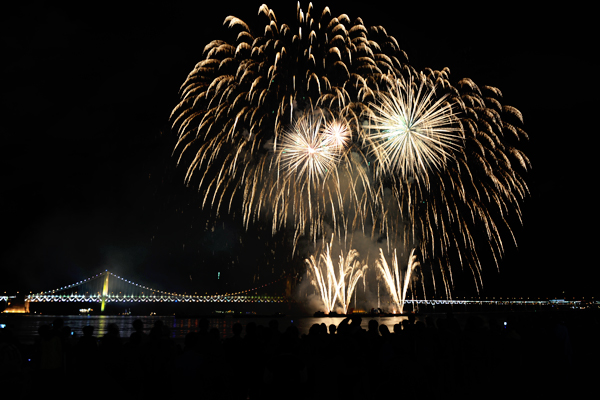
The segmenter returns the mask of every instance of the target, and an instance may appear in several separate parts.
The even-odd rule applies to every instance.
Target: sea
[[[176,342],[182,344],[188,332],[199,330],[202,317],[152,316],[115,315],[55,315],[23,314],[0,314],[0,326],[9,327],[17,336],[22,344],[26,345],[33,344],[41,325],[51,325],[58,319],[62,319],[64,326],[69,327],[74,337],[81,336],[83,327],[88,326],[94,326],[94,336],[101,337],[106,333],[109,325],[114,323],[118,326],[121,337],[127,339],[134,332],[133,325],[134,320],[139,319],[143,322],[145,331],[149,332],[156,322],[160,320],[163,324],[169,328],[171,337]],[[332,323],[337,327],[345,317],[276,316],[254,317],[234,316],[205,317],[209,323],[209,328],[218,328],[222,340],[233,336],[232,329],[234,324],[241,323],[244,328],[251,321],[258,325],[268,326],[271,320],[277,320],[280,332],[284,332],[290,325],[295,325],[301,335],[308,334],[310,327],[315,324],[325,324],[328,328]],[[392,332],[393,326],[408,318],[406,315],[376,317],[379,323],[387,325]],[[363,315],[361,325],[365,330],[368,326],[368,321],[374,317]],[[416,320],[420,320],[421,316],[417,316]]]
[[[63,325],[69,327],[74,338],[82,335],[82,329],[88,325],[94,327],[94,336],[101,337],[105,335],[110,324],[117,324],[121,338],[128,339],[133,331],[133,322],[139,318],[143,323],[145,332],[149,332],[157,321],[161,321],[170,331],[171,338],[177,343],[183,345],[186,333],[199,330],[202,318],[207,318],[210,328],[217,328],[222,339],[233,336],[232,327],[239,322],[244,328],[250,322],[267,327],[274,318],[278,323],[279,332],[283,332],[291,325],[295,325],[300,334],[308,334],[310,328],[315,324],[324,324],[328,327],[333,324],[337,327],[344,320],[345,316],[308,316],[304,314],[293,315],[275,314],[264,314],[260,315],[237,312],[233,313],[210,314],[204,317],[172,314],[154,315],[76,314],[27,313],[23,314],[0,313],[0,326],[7,326],[16,334],[21,344],[26,345],[33,344],[42,325],[51,325],[59,318],[63,320]],[[471,315],[478,315],[486,326],[491,318],[497,323],[506,325],[507,317],[514,312],[509,309],[496,310],[484,309],[474,309],[470,311],[458,307],[451,311],[463,329],[467,318]],[[369,320],[376,319],[380,325],[385,324],[392,333],[395,324],[401,324],[403,320],[408,319],[408,315],[392,315],[372,316],[368,314],[359,314],[362,318],[361,325],[364,329],[368,329]],[[416,321],[423,321],[430,316],[434,323],[438,318],[445,318],[449,309],[444,311],[420,313],[413,314]],[[528,314],[533,314],[541,310],[519,310]]]

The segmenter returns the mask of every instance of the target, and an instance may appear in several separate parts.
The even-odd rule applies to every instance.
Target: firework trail
[[[369,231],[373,237],[387,237],[388,251],[416,249],[421,264],[430,264],[432,273],[441,277],[447,297],[453,284],[451,264],[472,270],[478,290],[481,285],[481,252],[491,253],[497,264],[504,251],[503,235],[513,236],[510,221],[514,214],[521,221],[520,203],[529,192],[521,173],[530,167],[528,158],[516,146],[528,135],[521,129],[522,115],[517,109],[503,104],[500,89],[477,85],[467,77],[451,85],[449,69],[415,71],[396,41],[382,26],[367,27],[359,17],[353,21],[344,13],[335,18],[326,6],[320,14],[310,4],[305,15],[298,3],[295,25],[278,22],[272,9],[261,5],[258,14],[264,23],[255,29],[237,17],[229,16],[223,22],[235,36],[234,41],[216,40],[206,45],[203,58],[190,73],[181,88],[181,100],[171,114],[172,125],[179,138],[174,151],[180,164],[187,167],[186,184],[197,184],[202,194],[202,205],[231,210],[241,202],[245,226],[264,218],[271,223],[272,231],[293,230],[294,248],[303,235],[315,242],[326,234],[330,223],[339,239],[351,236],[355,230]]]

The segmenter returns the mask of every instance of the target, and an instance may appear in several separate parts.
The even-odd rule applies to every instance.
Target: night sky
[[[137,6],[105,2],[68,7],[42,2],[25,2],[0,12],[2,57],[1,192],[4,237],[0,251],[0,292],[38,292],[69,284],[107,269],[126,278],[167,291],[207,292],[244,290],[276,278],[303,263],[301,257],[292,258],[284,241],[255,225],[246,233],[238,216],[201,210],[197,190],[183,186],[183,168],[176,168],[172,152],[175,136],[169,129],[169,114],[178,101],[178,90],[195,63],[201,60],[203,47],[214,39],[230,38],[222,22],[230,13],[253,25],[261,2],[247,1],[242,7],[221,1],[203,9],[200,2],[141,3]],[[381,25],[396,38],[416,69],[450,67],[452,84],[467,76],[480,85],[496,86],[503,92],[504,103],[518,108],[524,115],[524,128],[531,140],[521,146],[534,166],[526,178],[532,195],[523,205],[524,227],[515,227],[518,249],[506,238],[507,250],[498,272],[494,265],[484,265],[484,296],[598,297],[597,262],[596,153],[597,124],[591,122],[598,105],[594,35],[585,10],[500,8],[492,9],[435,8],[421,4],[391,10],[372,2],[347,4],[313,2],[317,10],[328,4],[334,15],[347,13],[352,21],[360,16],[366,25]],[[295,2],[270,4],[280,22],[294,23]],[[457,296],[475,291],[471,273],[456,274]]]

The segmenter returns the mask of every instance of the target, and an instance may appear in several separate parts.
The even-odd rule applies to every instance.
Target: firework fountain
[[[335,17],[327,6],[318,14],[310,3],[305,14],[298,3],[295,25],[278,22],[273,11],[263,4],[258,11],[263,23],[255,28],[231,15],[223,23],[236,34],[233,43],[217,39],[205,46],[203,58],[190,73],[181,88],[181,100],[172,112],[172,125],[179,137],[175,150],[179,164],[187,166],[186,184],[197,184],[202,194],[202,205],[235,210],[239,198],[245,225],[268,220],[273,233],[284,230],[292,231],[294,253],[301,237],[307,237],[315,246],[331,233],[348,253],[342,253],[336,269],[332,260],[330,244],[321,246],[323,252],[310,256],[305,262],[328,311],[339,305],[346,311],[350,295],[365,272],[365,264],[350,244],[355,231],[386,239],[386,246],[372,246],[379,258],[375,265],[397,309],[401,311],[414,269],[425,264],[431,267],[433,281],[442,279],[443,296],[451,297],[453,264],[472,271],[477,289],[482,285],[480,252],[490,253],[497,264],[505,249],[501,236],[513,236],[508,215],[521,219],[520,202],[529,192],[521,173],[530,167],[528,157],[514,146],[528,135],[521,129],[522,115],[516,108],[503,104],[500,89],[477,85],[467,77],[451,85],[449,69],[415,71],[393,36],[380,26],[367,27],[359,17],[353,21],[345,14]],[[396,254],[410,254],[402,272]],[[390,269],[384,252],[392,259]]]
[[[327,245],[323,252],[319,255],[318,259],[313,255],[306,261],[315,286],[319,292],[327,313],[335,310],[337,304],[340,306],[344,314],[347,312],[352,295],[360,278],[363,278],[363,286],[367,265],[362,265],[358,258],[359,254],[356,250],[352,249],[344,256],[342,251],[339,257],[337,268],[331,255],[332,247],[333,243]]]
[[[387,262],[383,250],[380,249],[380,257],[376,263],[380,276],[385,283],[391,296],[393,304],[397,308],[393,310],[402,313],[413,270],[420,265],[419,264],[414,253],[415,249],[412,249],[408,260],[408,264],[406,269],[403,273],[399,267],[398,259],[395,250],[391,268]]]

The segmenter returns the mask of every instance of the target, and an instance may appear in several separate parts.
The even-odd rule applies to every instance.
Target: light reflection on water
[[[39,327],[45,324],[51,325],[58,318],[62,318],[65,326],[69,326],[74,336],[81,336],[83,327],[90,325],[94,327],[94,336],[101,337],[105,335],[109,324],[114,323],[118,326],[121,338],[128,339],[133,331],[132,322],[139,318],[144,324],[144,330],[148,333],[156,321],[160,320],[170,329],[171,337],[179,343],[183,343],[186,334],[191,331],[198,331],[200,324],[200,318],[191,317],[159,316],[119,316],[97,315],[49,315],[5,314],[0,317],[1,322],[6,324],[14,330],[22,344],[31,344],[37,335]],[[337,327],[345,317],[281,317],[277,318],[269,317],[228,317],[219,318],[209,318],[209,328],[217,328],[223,339],[232,336],[232,328],[235,323],[240,322],[244,328],[251,321],[258,325],[268,327],[270,321],[274,319],[278,321],[279,329],[282,333],[292,324],[296,326],[300,334],[308,334],[310,327],[314,324],[325,324],[328,328],[332,323]],[[374,317],[381,324],[385,324],[392,333],[394,325],[408,318],[405,316],[397,316],[393,317]],[[369,321],[372,317],[362,316],[361,326],[366,330]],[[246,333],[244,329],[242,336]]]

